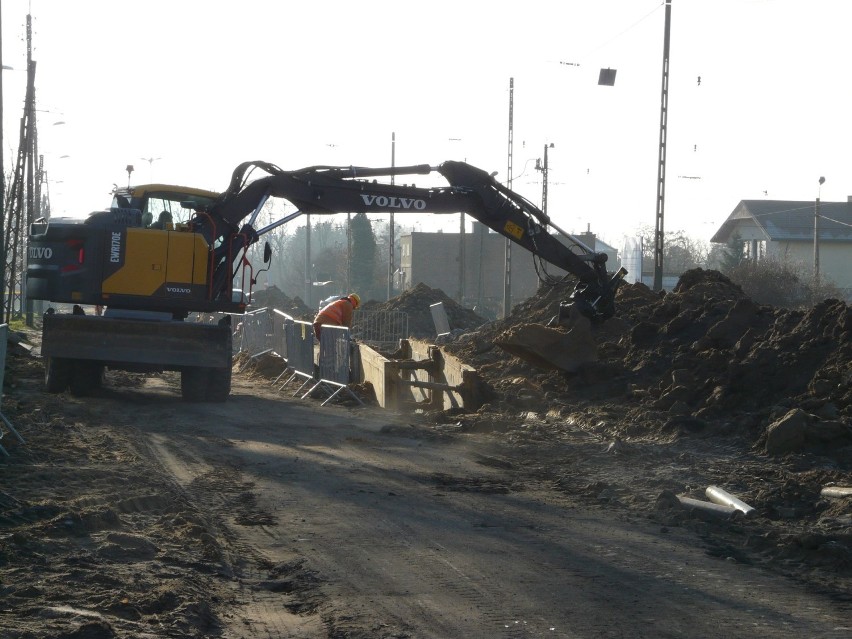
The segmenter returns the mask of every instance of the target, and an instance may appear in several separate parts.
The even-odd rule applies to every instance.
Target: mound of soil
[[[826,300],[807,310],[780,309],[753,303],[736,284],[717,271],[697,269],[685,273],[672,293],[658,294],[641,284],[623,285],[616,298],[618,317],[593,327],[600,361],[586,365],[576,374],[541,371],[492,345],[502,332],[520,323],[544,323],[558,311],[559,302],[569,296],[572,288],[567,284],[548,289],[516,306],[510,316],[467,334],[444,348],[477,368],[495,391],[495,401],[507,407],[546,411],[567,406],[581,406],[592,401],[617,400],[632,417],[654,425],[687,418],[703,424],[716,420],[735,420],[757,437],[770,423],[795,407],[827,419],[852,421],[852,314],[844,301]],[[519,376],[525,380],[521,401],[511,381]]]
[[[316,314],[316,310],[310,308],[298,297],[290,298],[279,289],[273,285],[265,289],[257,289],[253,291],[251,307],[256,308],[273,308],[292,316],[294,319],[304,321],[312,321]]]
[[[425,284],[421,283],[384,303],[372,301],[363,304],[364,310],[375,311],[402,311],[408,314],[408,326],[410,336],[423,339],[435,338],[437,334],[430,309],[431,305],[441,302],[446,313],[451,331],[458,330],[469,331],[481,326],[487,321],[473,311],[460,305],[440,290],[431,288]]]

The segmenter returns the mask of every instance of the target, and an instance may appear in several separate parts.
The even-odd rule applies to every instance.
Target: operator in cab
[[[354,310],[360,306],[360,296],[354,292],[348,295],[338,299],[328,304],[321,309],[314,318],[313,327],[316,338],[320,339],[321,330],[323,325],[329,325],[351,327]]]

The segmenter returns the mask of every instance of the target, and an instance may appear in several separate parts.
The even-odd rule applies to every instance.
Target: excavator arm
[[[578,280],[567,307],[574,307],[593,320],[602,320],[613,316],[615,293],[626,272],[623,268],[611,276],[606,270],[606,254],[595,252],[576,238],[560,230],[538,207],[498,182],[487,172],[463,162],[449,161],[434,167],[427,165],[380,168],[316,166],[287,172],[267,162],[246,162],[236,168],[228,188],[213,203],[198,210],[190,225],[197,232],[204,233],[215,248],[214,257],[217,267],[212,288],[226,287],[231,280],[233,256],[246,249],[265,233],[300,214],[375,213],[423,213],[442,214],[465,213],[550,264],[569,273]],[[259,212],[269,197],[286,199],[298,208],[298,212],[262,229],[254,228]],[[429,188],[378,182],[376,178],[427,174],[439,173],[447,182],[446,186]],[[260,169],[268,175],[249,181],[253,169]],[[550,233],[549,228],[555,229],[560,236]]]

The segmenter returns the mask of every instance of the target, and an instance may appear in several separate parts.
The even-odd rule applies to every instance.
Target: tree
[[[352,249],[351,264],[351,287],[353,291],[358,292],[363,300],[372,299],[384,299],[378,292],[377,278],[380,261],[377,252],[377,242],[369,219],[364,212],[355,214],[351,221],[351,245]]]
[[[842,295],[834,283],[827,279],[821,279],[818,289],[814,286],[812,271],[806,264],[776,257],[766,257],[759,260],[743,259],[726,273],[731,280],[740,286],[747,295],[757,303],[786,308],[807,308],[815,302],[830,298],[842,299]]]
[[[740,235],[735,233],[724,246],[719,255],[719,270],[724,273],[727,274],[734,270],[743,262],[745,258],[743,241]]]
[[[663,263],[665,274],[679,275],[687,270],[706,265],[709,250],[706,242],[689,237],[683,230],[664,232],[663,245]],[[656,231],[650,227],[645,226],[640,229],[639,234],[642,239],[643,257],[645,264],[653,264],[655,259]]]

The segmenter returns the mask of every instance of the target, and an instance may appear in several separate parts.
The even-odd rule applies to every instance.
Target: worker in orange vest
[[[320,339],[321,327],[324,325],[330,325],[351,327],[353,311],[360,306],[360,297],[357,293],[352,293],[347,296],[334,301],[323,307],[317,314],[313,323],[314,332],[317,338]]]

